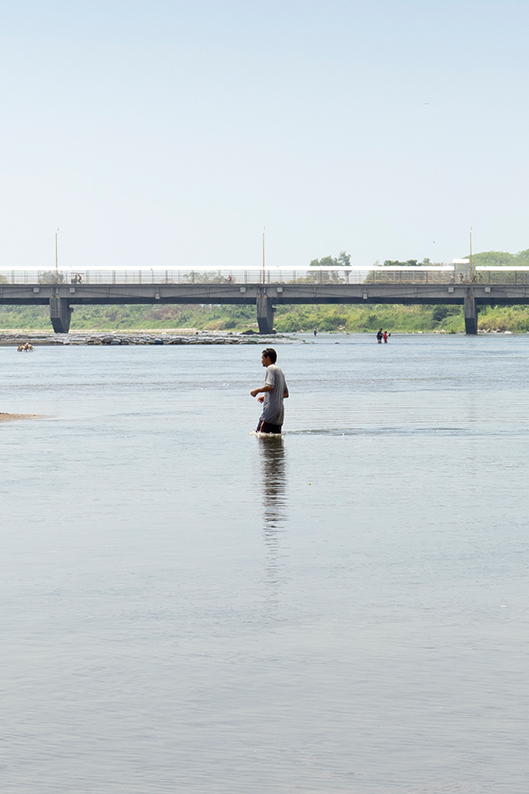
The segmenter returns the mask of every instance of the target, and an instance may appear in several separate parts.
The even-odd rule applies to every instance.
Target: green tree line
[[[275,328],[279,333],[310,332],[315,328],[322,332],[375,332],[381,327],[393,332],[423,332],[442,331],[453,333],[465,331],[462,307],[455,305],[375,305],[314,305],[278,306],[275,315]],[[193,328],[201,330],[240,331],[257,328],[255,306],[127,305],[89,306],[75,306],[71,326],[71,331],[102,330],[123,330]],[[482,307],[479,313],[479,329],[486,330],[529,332],[529,306],[509,306],[505,307]],[[51,330],[48,307],[36,306],[2,306],[0,310],[0,329]]]

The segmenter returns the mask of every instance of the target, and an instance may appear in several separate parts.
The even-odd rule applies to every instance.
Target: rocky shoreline
[[[68,334],[56,334],[52,332],[33,331],[27,332],[0,332],[0,346],[18,346],[27,342],[32,346],[55,345],[73,346],[78,345],[199,345],[240,345],[270,343],[274,341],[289,342],[300,341],[288,336],[276,334],[269,336],[260,335],[254,332],[249,333],[197,331],[189,332],[165,332],[146,331],[110,332],[72,332]]]

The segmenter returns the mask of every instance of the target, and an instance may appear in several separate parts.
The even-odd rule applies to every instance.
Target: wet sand
[[[32,414],[22,414],[6,413],[0,412],[0,422],[4,422],[18,420],[44,418],[46,417],[44,415]]]

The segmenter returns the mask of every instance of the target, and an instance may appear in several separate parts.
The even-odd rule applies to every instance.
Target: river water
[[[264,382],[258,346],[40,347],[31,355],[0,347],[1,411],[45,414],[48,418],[0,424],[2,483],[0,780],[3,794],[263,793],[438,794],[526,793],[529,787],[528,706],[528,441],[529,338],[525,336],[392,336],[389,345],[377,345],[371,336],[320,336],[276,345],[290,390],[283,438],[266,440],[250,435],[260,410],[248,391]]]

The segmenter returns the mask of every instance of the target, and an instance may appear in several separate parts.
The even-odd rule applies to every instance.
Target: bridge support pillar
[[[70,307],[65,299],[57,295],[50,297],[50,319],[55,333],[68,333],[70,326],[71,316],[73,309]]]
[[[258,295],[256,301],[257,315],[257,319],[259,327],[259,332],[262,334],[271,334],[273,331],[274,309],[272,305],[272,300],[264,293]]]
[[[476,335],[478,328],[478,320],[477,318],[478,312],[475,299],[473,296],[467,295],[464,299],[464,309],[465,329],[466,335]]]

